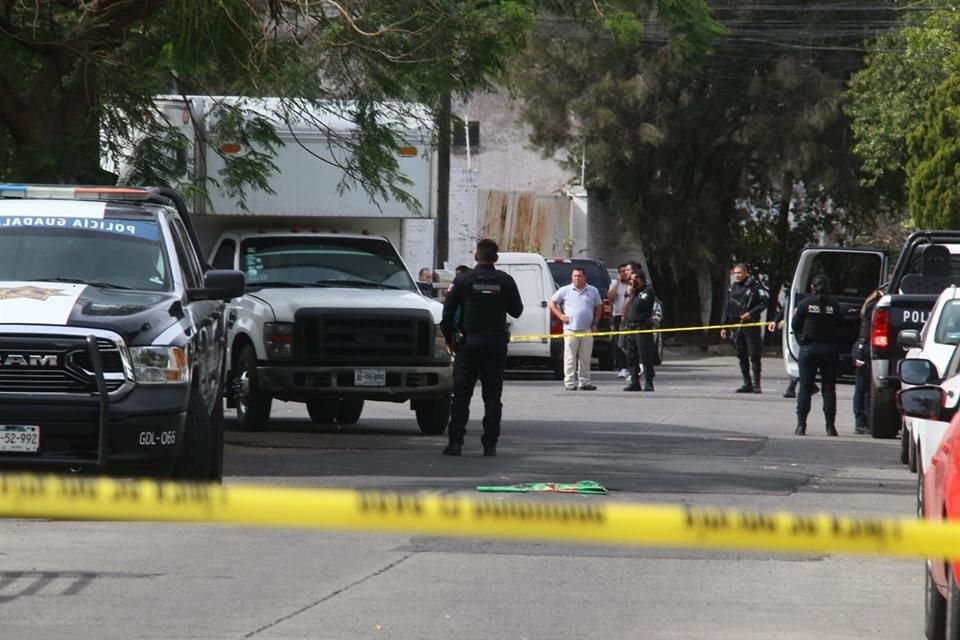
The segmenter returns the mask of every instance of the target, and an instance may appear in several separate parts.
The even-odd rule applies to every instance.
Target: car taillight
[[[563,324],[561,320],[557,317],[551,313],[550,324],[550,331],[551,335],[561,335],[563,332]]]
[[[889,340],[888,336],[889,326],[889,309],[885,308],[876,308],[873,313],[871,333],[870,340],[873,347],[884,349],[889,346]]]
[[[603,306],[602,317],[609,319],[612,318],[612,304],[609,300],[605,299],[603,301]]]

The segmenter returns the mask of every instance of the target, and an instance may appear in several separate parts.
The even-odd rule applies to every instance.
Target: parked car
[[[603,262],[599,260],[580,258],[548,258],[547,263],[557,287],[561,287],[571,283],[572,272],[575,267],[584,269],[588,284],[597,288],[603,301],[603,312],[598,327],[599,332],[612,332],[612,304],[605,298],[611,283],[610,276]],[[593,356],[598,359],[598,368],[609,372],[615,368],[616,340],[611,336],[598,336],[594,339],[593,348]]]
[[[496,267],[512,276],[516,282],[525,308],[519,318],[509,319],[512,338],[507,350],[507,368],[548,367],[557,381],[563,379],[563,343],[561,339],[544,337],[562,334],[562,325],[551,313],[547,306],[547,302],[556,290],[556,284],[544,257],[536,253],[514,252],[500,252]],[[525,336],[538,336],[529,338]]]
[[[948,372],[948,367],[960,341],[960,288],[951,285],[941,293],[922,329],[904,329],[898,335],[899,347],[907,349],[906,359],[924,359],[931,362],[938,378],[947,379],[957,372]],[[904,415],[902,439],[904,450],[903,461],[907,463],[911,471],[918,471],[932,454],[946,429],[946,423]],[[901,387],[910,386],[901,378]]]
[[[960,478],[958,474],[958,461],[954,453],[960,445],[960,414],[954,413],[938,447],[931,457],[928,469],[920,476],[923,489],[922,517],[927,521],[934,522],[957,519],[960,512]],[[960,609],[960,566],[945,558],[928,558],[926,562],[925,583],[925,625],[926,637],[930,640],[960,637],[960,615],[947,615],[948,610],[955,612]],[[912,417],[933,419],[944,417],[944,404],[949,394],[942,386],[923,385],[901,390],[897,397],[903,413]]]

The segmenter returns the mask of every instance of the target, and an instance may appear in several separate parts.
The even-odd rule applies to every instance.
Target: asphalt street
[[[923,620],[923,560],[856,556],[812,555],[509,542],[475,539],[185,525],[0,520],[0,637],[7,638],[700,638],[920,638]],[[584,503],[598,500],[864,515],[912,515],[915,479],[898,461],[899,443],[852,434],[851,385],[839,386],[839,439],[824,436],[819,397],[815,397],[807,437],[794,437],[794,402],[780,397],[787,380],[779,359],[767,358],[764,394],[734,394],[739,376],[733,357],[681,358],[669,354],[652,393],[625,393],[613,373],[595,372],[596,392],[569,392],[543,372],[511,372],[504,393],[504,431],[497,458],[481,457],[479,422],[483,408],[476,394],[463,458],[441,456],[444,438],[422,436],[407,405],[369,402],[357,425],[312,425],[302,405],[277,402],[268,432],[227,431],[226,483],[397,489],[475,495],[477,485],[594,480],[609,488],[609,496],[540,494],[533,499]]]

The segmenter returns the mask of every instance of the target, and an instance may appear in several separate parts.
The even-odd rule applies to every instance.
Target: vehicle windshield
[[[809,290],[809,284],[817,274],[825,274],[829,279],[832,294],[838,298],[850,297],[862,300],[875,289],[882,276],[882,260],[880,256],[874,253],[824,252],[813,259],[806,289]]]
[[[300,285],[389,288],[416,291],[416,287],[404,264],[391,245],[378,239],[313,237],[294,238],[288,237],[264,237],[245,240],[241,245],[240,269],[246,274],[247,285],[253,287],[276,283],[296,283]]]
[[[951,300],[946,302],[941,312],[939,322],[936,329],[935,342],[942,344],[956,345],[960,343],[960,300]]]
[[[58,281],[90,284],[103,287],[156,291],[170,290],[170,280],[156,220],[57,216],[32,216],[0,215],[0,281]]]

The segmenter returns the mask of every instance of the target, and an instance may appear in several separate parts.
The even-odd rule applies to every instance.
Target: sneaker
[[[573,386],[571,387],[565,387],[565,390],[568,391],[576,391],[577,389],[577,387]]]
[[[760,386],[754,386],[753,388],[753,392],[757,394],[763,393]]]
[[[581,390],[586,391],[590,391],[595,390],[598,388],[594,385],[589,383],[588,384],[582,385],[578,388]]]
[[[617,377],[621,379],[625,379],[629,377],[629,373],[627,369],[623,368],[618,372]]]

